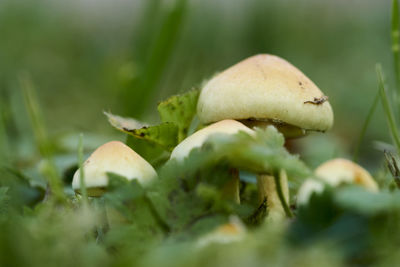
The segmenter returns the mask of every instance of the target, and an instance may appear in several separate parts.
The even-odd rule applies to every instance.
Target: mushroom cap
[[[379,189],[377,184],[369,173],[365,169],[349,160],[338,158],[326,162],[321,165],[315,170],[315,174],[320,179],[307,179],[301,186],[297,195],[297,205],[303,205],[307,204],[310,198],[313,193],[321,193],[324,189],[326,184],[335,187],[343,183],[355,184],[361,186],[367,190],[373,192],[377,192]]]
[[[203,247],[209,245],[213,243],[226,244],[243,240],[247,232],[246,228],[239,218],[235,216],[231,216],[228,223],[226,223],[218,227],[209,233],[203,236],[198,240],[197,244],[199,247]]]
[[[218,122],[217,122],[206,127],[201,129],[185,139],[179,144],[175,147],[171,154],[171,159],[181,160],[189,155],[190,151],[194,148],[201,147],[208,137],[213,134],[218,133],[234,134],[240,131],[243,131],[252,135],[253,131],[241,123],[237,121],[233,120],[223,120]]]
[[[359,185],[370,191],[375,192],[379,191],[378,185],[369,173],[369,172],[357,164],[347,159],[337,158],[326,162],[321,165],[315,170],[315,174],[330,185],[333,186],[337,186],[342,183],[349,183]]]
[[[297,204],[298,206],[305,205],[308,203],[310,198],[313,193],[319,194],[323,192],[325,187],[325,185],[322,181],[310,178],[307,178],[303,183],[299,189],[297,195]]]
[[[103,145],[96,149],[84,163],[84,176],[86,188],[87,188],[88,196],[99,196],[103,194],[108,184],[108,172],[114,173],[125,177],[129,180],[138,179],[139,183],[144,184],[150,181],[158,175],[152,166],[138,154],[129,147],[121,142],[117,141],[112,141]],[[79,193],[80,187],[80,170],[78,169],[75,173],[73,179],[72,186],[75,191]]]
[[[201,123],[209,123],[225,119],[247,120],[251,119],[289,124],[306,130],[325,131],[332,127],[333,121],[333,115],[332,108],[327,100],[316,103],[325,97],[318,87],[298,69],[282,58],[273,55],[261,54],[246,59],[220,73],[207,82],[200,93],[197,110]]]

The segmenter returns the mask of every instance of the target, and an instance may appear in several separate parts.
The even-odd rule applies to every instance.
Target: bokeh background
[[[39,158],[27,112],[24,105],[20,81],[21,76],[29,75],[34,85],[50,136],[58,145],[60,153],[67,150],[74,154],[78,133],[85,133],[85,145],[94,147],[108,140],[124,137],[109,126],[103,110],[153,123],[158,123],[156,108],[157,102],[169,96],[201,85],[210,76],[249,56],[259,53],[276,54],[290,61],[312,79],[329,98],[335,112],[335,126],[329,133],[312,135],[297,141],[295,147],[312,168],[332,156],[351,157],[358,140],[361,128],[377,92],[376,63],[381,62],[387,75],[388,84],[393,87],[390,35],[390,0],[380,0],[200,0],[71,0],[67,1],[45,0],[0,0],[0,148],[3,160],[15,162],[21,166],[28,165]],[[360,156],[362,164],[372,171],[381,168],[383,156],[377,141],[391,142],[382,110],[378,107],[361,145]]]

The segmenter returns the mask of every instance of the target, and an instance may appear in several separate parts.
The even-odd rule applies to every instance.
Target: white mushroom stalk
[[[205,124],[226,119],[233,119],[238,120],[250,127],[259,127],[264,128],[269,125],[273,125],[288,138],[304,136],[308,131],[319,131],[323,132],[331,128],[333,123],[333,112],[327,98],[315,84],[298,69],[287,61],[279,57],[266,54],[260,54],[246,59],[218,74],[205,84],[200,94],[197,109],[200,121]],[[270,174],[259,175],[258,182],[261,202],[266,198],[270,208],[274,207],[274,213],[291,216],[287,204],[289,200],[286,174],[280,178]],[[280,207],[275,201],[279,195]]]
[[[286,173],[284,170],[279,171],[281,172],[274,175],[257,175],[257,184],[259,195],[259,203],[267,202],[268,211],[268,215],[272,221],[281,219],[285,217],[285,216],[292,217],[292,214],[288,205],[289,201],[289,192],[288,181]]]
[[[208,137],[215,133],[235,134],[241,131],[251,134],[255,133],[250,129],[241,123],[237,121],[231,120],[224,120],[210,125],[196,132],[182,141],[179,145],[175,147],[171,154],[171,159],[175,159],[181,161],[186,157],[187,157],[192,149],[197,147],[201,147]],[[232,179],[226,183],[223,189],[223,195],[237,203],[240,203],[239,188],[239,175],[238,171],[234,169],[231,173],[232,175]]]
[[[351,184],[363,187],[365,189],[371,192],[379,192],[379,187],[368,171],[357,164],[347,159],[337,158],[328,161],[322,164],[315,170],[315,174],[320,180],[309,178],[303,183],[298,192],[297,199],[297,204],[299,206],[308,204],[311,195],[315,193],[318,194],[323,191],[326,184],[333,187],[336,187],[342,184]]]

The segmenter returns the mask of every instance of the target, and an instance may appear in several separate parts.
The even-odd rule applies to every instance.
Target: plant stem
[[[391,29],[392,52],[393,58],[393,62],[395,75],[397,91],[396,97],[397,103],[400,103],[400,77],[399,44],[400,37],[399,26],[399,11],[398,0],[393,0],[392,3]]]
[[[233,167],[230,171],[231,177],[232,177],[224,186],[222,190],[222,193],[225,198],[233,201],[238,204],[240,204],[239,185],[239,173],[238,169],[234,168]]]
[[[287,203],[283,194],[281,183],[281,181],[279,173],[275,173],[274,176],[274,177],[276,188],[277,193],[280,200],[283,208],[287,216],[287,217],[292,218],[293,216],[293,214],[290,209]]]
[[[374,101],[370,108],[366,118],[364,122],[361,130],[360,135],[358,139],[357,144],[354,151],[353,158],[353,160],[356,164],[358,161],[358,159],[360,147],[363,140],[365,136],[366,132],[371,120],[373,115],[375,112],[377,105],[379,101],[380,96],[380,92],[379,89],[374,99]]]
[[[145,194],[144,198],[151,212],[157,223],[161,229],[164,233],[165,234],[167,234],[171,232],[171,229],[167,222],[165,222],[158,212],[153,203],[147,195]]]
[[[381,99],[382,105],[387,119],[390,132],[396,147],[398,153],[400,153],[400,135],[399,135],[395,119],[388,96],[383,73],[382,68],[380,64],[376,64],[376,70],[378,78],[378,82]]]

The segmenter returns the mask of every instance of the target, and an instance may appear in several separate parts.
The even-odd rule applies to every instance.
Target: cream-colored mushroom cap
[[[236,242],[243,240],[245,236],[247,231],[244,225],[241,221],[237,216],[231,216],[228,223],[222,225],[218,227],[211,232],[200,238],[197,243],[198,247],[203,247],[210,244],[215,243],[225,244],[229,243]]]
[[[241,123],[237,121],[233,120],[223,120],[216,123],[210,125],[196,132],[182,141],[179,145],[175,147],[171,154],[171,159],[176,159],[180,160],[188,156],[188,155],[192,149],[197,147],[201,147],[208,137],[213,134],[218,133],[234,134],[240,131],[243,131],[252,135],[253,131]]]
[[[103,194],[108,184],[108,178],[107,173],[110,172],[123,176],[130,180],[134,179],[138,179],[139,183],[146,184],[158,175],[152,166],[138,154],[129,147],[121,142],[117,141],[111,141],[97,148],[83,164],[85,184],[87,189],[88,196],[99,196]],[[78,192],[80,191],[80,170],[78,169],[74,175],[72,185],[73,189]]]
[[[333,112],[327,98],[313,82],[298,69],[282,58],[273,55],[261,54],[246,59],[220,73],[207,82],[200,93],[197,110],[201,123],[209,123],[225,119],[269,121],[275,124],[288,124],[305,130],[324,131],[328,130],[333,125]]]
[[[326,162],[321,165],[315,170],[315,174],[322,180],[326,182],[332,186],[337,186],[342,183],[349,183],[359,185],[363,187],[368,190],[375,192],[379,190],[377,184],[370,174],[365,169],[351,161],[346,159],[338,158]]]

